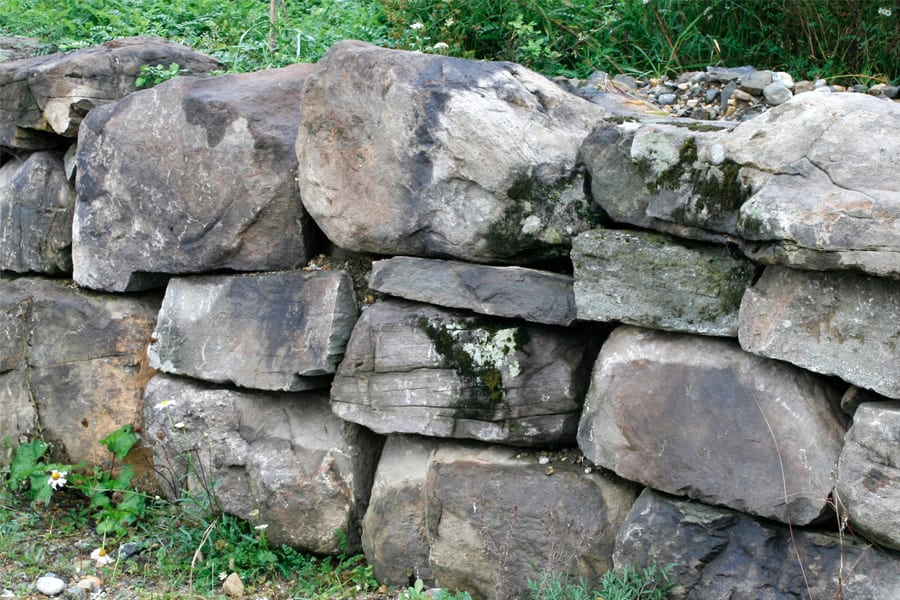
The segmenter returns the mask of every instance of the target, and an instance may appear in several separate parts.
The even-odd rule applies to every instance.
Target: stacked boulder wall
[[[379,581],[402,586],[412,577],[444,588],[467,590],[476,598],[515,597],[526,592],[529,578],[539,583],[542,576],[565,573],[593,583],[610,567],[615,534],[637,495],[638,487],[598,472],[586,473],[582,465],[563,460],[541,465],[531,453],[522,454],[508,447],[406,436],[389,436],[373,485],[370,507],[364,519],[363,547]]]
[[[76,135],[83,118],[92,109],[118,100],[137,89],[135,82],[144,66],[177,64],[185,73],[202,74],[224,67],[216,59],[179,44],[164,39],[136,37],[110,41],[100,46],[82,49],[71,53],[59,53],[0,63],[0,146],[28,150],[47,149],[67,145]]]
[[[250,271],[294,268],[306,264],[317,233],[301,204],[295,180],[297,166],[294,151],[301,89],[311,65],[295,65],[281,69],[203,79],[188,77],[177,78],[92,111],[82,124],[77,156],[77,197],[73,229],[74,278],[79,285],[107,291],[128,291],[160,285],[163,275],[221,270]]]
[[[365,426],[379,433],[411,433],[440,437],[466,438],[517,445],[544,446],[572,446],[597,340],[590,329],[577,330],[488,317],[406,301],[386,300],[365,309],[354,329],[343,360],[338,369],[331,390],[332,408],[339,417]]]
[[[79,290],[67,283],[34,278],[0,279],[0,407],[0,438],[14,443],[19,437],[41,433],[70,461],[103,464],[111,458],[108,451],[99,441],[121,427],[140,422],[142,391],[153,371],[146,364],[145,350],[160,306],[157,297],[109,297]],[[138,452],[130,458],[141,460]]]
[[[894,133],[900,125],[900,110],[897,105],[862,94],[831,94],[805,93],[729,130],[685,120],[638,124],[606,122],[597,126],[582,147],[582,158],[590,174],[593,200],[615,221],[701,239],[726,239],[741,243],[743,251],[754,260],[806,269],[852,269],[887,277],[900,278],[900,186],[895,175],[900,166],[900,143]]]
[[[330,554],[359,551],[359,523],[365,511],[382,441],[363,428],[341,421],[329,411],[327,395],[316,392],[291,393],[240,391],[160,374],[149,382],[144,399],[144,424],[163,489],[172,500],[185,491],[200,500],[209,493],[222,510],[258,525],[266,524],[266,538],[274,545],[286,544],[307,552]]]
[[[591,126],[607,114],[604,109],[569,93],[542,76],[512,63],[478,62],[434,55],[389,50],[359,42],[338,42],[318,63],[304,88],[297,144],[300,189],[304,205],[328,238],[338,246],[360,252],[458,258],[475,262],[517,261],[567,255],[571,238],[589,227],[582,216],[589,203],[584,193],[584,175],[577,159],[578,149]]]
[[[739,339],[742,347],[752,353],[790,362],[815,372],[838,376],[846,381],[891,398],[900,399],[900,364],[897,357],[900,344],[900,281],[851,273],[832,272],[818,273],[780,267],[767,267],[759,281],[744,295],[740,309]]]
[[[167,373],[185,375],[212,382],[231,383],[244,387],[267,390],[297,391],[327,386],[342,356],[358,313],[350,277],[343,271],[288,271],[277,273],[174,278],[169,281],[152,342],[148,349],[151,366]]]
[[[742,513],[675,498],[646,489],[637,500],[618,534],[613,558],[616,568],[671,566],[670,579],[674,584],[667,597],[673,600],[724,598],[735,600],[758,600],[762,598],[841,598],[845,600],[878,600],[900,597],[900,555],[884,551],[851,536],[800,530],[750,517]]]
[[[847,434],[838,467],[837,499],[854,529],[874,541],[884,546],[900,551],[900,402],[863,402],[854,413],[853,424]]]
[[[668,493],[681,495],[795,525],[810,524],[827,514],[844,432],[837,405],[840,395],[813,375],[791,366],[745,353],[731,340],[652,331],[625,326],[614,331],[604,345],[597,360],[578,433],[578,443],[587,458],[625,478]]]
[[[0,269],[21,273],[36,272],[51,274],[71,273],[71,231],[75,200],[75,186],[66,176],[62,152],[40,151],[11,160],[0,167]]]

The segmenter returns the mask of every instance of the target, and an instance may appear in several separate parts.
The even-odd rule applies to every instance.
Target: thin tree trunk
[[[274,52],[276,48],[276,35],[275,28],[277,17],[277,8],[278,0],[270,0],[269,7],[269,16],[270,26],[268,40],[268,47],[270,52]]]

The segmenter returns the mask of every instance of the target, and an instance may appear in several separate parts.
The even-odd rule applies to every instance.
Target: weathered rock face
[[[847,434],[838,467],[837,493],[841,506],[845,509],[853,528],[877,543],[900,550],[900,402],[866,402],[859,406],[854,415],[853,424]]]
[[[533,322],[567,326],[576,318],[572,276],[518,267],[494,267],[454,261],[408,257],[395,257],[373,263],[369,284],[372,289],[403,298],[447,307],[467,309],[481,314],[522,319]]]
[[[755,272],[755,267],[750,261],[733,258],[725,246],[712,246],[678,241],[668,236],[634,231],[595,229],[579,235],[573,242],[572,258],[575,269],[575,296],[578,318],[584,320],[617,321],[659,329],[720,336],[736,336],[741,299]]]
[[[519,445],[572,445],[592,360],[590,331],[581,331],[483,317],[410,302],[384,301],[365,309],[355,327],[331,389],[332,409],[343,419],[362,424],[379,433],[414,433],[439,437],[466,438]]]
[[[577,151],[591,125],[607,113],[604,109],[566,92],[542,76],[512,63],[482,63],[440,56],[389,50],[358,42],[338,42],[318,64],[304,90],[297,146],[301,195],[307,209],[330,240],[340,247],[361,252],[461,258],[478,262],[523,260],[550,255],[566,255],[571,237],[588,228],[579,212],[587,207],[581,170],[577,164]]]
[[[737,512],[672,498],[646,489],[634,505],[617,538],[614,559],[616,567],[674,565],[670,579],[677,583],[668,596],[673,599],[692,599],[729,598],[733,600],[757,600],[761,598],[843,598],[847,600],[872,600],[897,597],[900,592],[900,556],[886,553],[851,537],[801,531],[756,520]]]
[[[358,313],[350,277],[343,271],[292,271],[280,273],[232,276],[208,276],[171,279],[168,285],[152,343],[148,349],[151,366],[167,373],[186,375],[212,382],[226,382],[257,389],[293,391],[326,386],[331,382],[325,375],[333,374],[342,356]]]
[[[814,273],[778,267],[766,269],[759,281],[746,293],[741,306],[739,332],[740,345],[749,352],[787,361],[819,373],[836,375],[849,382],[891,398],[900,399],[900,371],[897,354],[900,343],[900,283],[891,280],[846,273]]]
[[[714,144],[725,129],[724,125],[705,126],[701,132],[692,121],[663,120],[642,124],[627,121],[619,124],[609,122],[598,124],[584,142],[580,154],[590,174],[592,199],[613,221],[701,240],[722,241],[734,232],[737,219],[737,210],[748,194],[738,176],[738,169],[733,163],[726,163],[720,149]]]
[[[245,392],[216,388],[192,380],[160,375],[149,381],[144,399],[145,438],[152,441],[155,464],[167,494],[174,499],[184,488],[195,494],[212,493],[224,511],[257,524],[267,524],[266,534],[271,544],[286,544],[311,553],[332,554],[359,549],[359,522],[364,513],[382,441],[363,428],[343,422],[329,412],[327,396],[315,392],[302,394]],[[346,536],[349,548],[341,547],[342,536]]]
[[[900,125],[900,106],[862,94],[801,94],[762,115],[725,131],[698,131],[691,123],[603,124],[592,132],[581,152],[590,173],[593,198],[613,220],[694,238],[735,237],[751,241],[742,245],[745,253],[758,261],[810,269],[852,269],[900,279],[900,186],[895,175],[900,165],[900,143],[894,133]]]
[[[0,270],[19,272],[42,272],[50,274],[71,273],[71,231],[75,200],[75,186],[67,179],[61,152],[37,152],[26,156],[23,160],[14,159],[0,167]]]
[[[69,53],[60,53],[0,63],[0,146],[28,149],[46,149],[69,143],[59,137],[74,138],[84,116],[93,108],[116,101],[136,89],[135,82],[142,66],[176,63],[188,72],[197,75],[224,67],[218,60],[179,44],[158,38],[126,38]]]
[[[0,36],[0,62],[12,61],[30,57],[36,55],[39,51],[41,44],[37,39],[19,36]]]
[[[800,95],[756,119],[744,123],[722,138],[725,154],[744,167],[753,189],[753,196],[740,208],[739,237],[761,243],[747,246],[747,253],[756,260],[806,269],[855,269],[878,275],[900,278],[900,182],[896,176],[900,166],[900,142],[895,134],[900,124],[900,104],[882,101],[864,94],[812,94]]]
[[[616,330],[605,343],[597,361],[578,432],[578,443],[588,458],[626,478],[657,489],[796,525],[809,524],[825,513],[845,430],[834,410],[840,396],[809,373],[746,353],[731,341],[623,327]]]
[[[314,227],[303,209],[296,186],[296,158],[294,152],[300,90],[311,66],[296,65],[280,69],[206,79],[178,78],[96,110],[85,120],[78,145],[76,186],[78,193],[73,231],[74,279],[82,286],[111,291],[142,289],[160,284],[159,274],[193,273],[221,269],[242,271],[291,269],[305,264],[316,236]]]
[[[140,423],[142,389],[152,372],[146,364],[145,352],[159,306],[156,298],[121,298],[105,297],[77,290],[62,282],[28,278],[0,279],[0,413],[0,439],[16,440],[20,434],[32,434],[39,430],[74,462],[84,461],[90,464],[104,464],[111,456],[99,441],[123,425]]]
[[[405,436],[390,436],[376,474],[370,505],[363,523],[363,549],[379,581],[405,586],[410,575],[449,589],[469,590],[476,598],[513,597],[526,591],[528,579],[540,580],[541,574],[567,572],[594,582],[609,568],[615,534],[637,495],[636,486],[612,480],[597,473],[585,474],[580,464],[555,463],[549,467],[537,463],[533,457],[519,457],[509,448]]]

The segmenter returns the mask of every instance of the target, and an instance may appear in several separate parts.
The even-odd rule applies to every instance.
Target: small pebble
[[[793,95],[788,87],[782,83],[778,82],[773,82],[764,88],[763,95],[767,103],[773,106],[777,106],[791,99]]]
[[[37,591],[48,596],[56,596],[63,592],[65,588],[65,582],[57,577],[52,575],[46,575],[38,578],[35,584]]]
[[[223,583],[223,591],[226,596],[240,598],[244,596],[244,586],[238,574],[233,572],[227,576]]]
[[[662,105],[674,105],[677,101],[677,96],[673,93],[665,93],[657,96],[657,102]]]

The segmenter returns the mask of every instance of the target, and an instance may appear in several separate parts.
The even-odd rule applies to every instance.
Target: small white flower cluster
[[[879,7],[878,10],[878,14],[885,17],[891,17],[892,15],[892,11],[890,8],[884,7]]]

